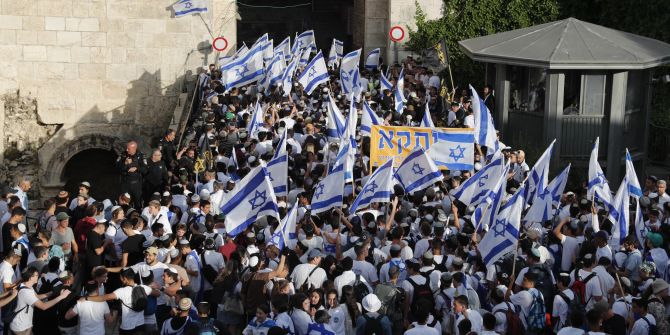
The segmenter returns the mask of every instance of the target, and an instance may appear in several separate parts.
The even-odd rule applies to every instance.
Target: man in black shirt
[[[174,142],[176,135],[176,131],[172,129],[168,129],[165,136],[159,141],[158,145],[158,149],[162,155],[162,159],[167,167],[172,168],[172,162],[176,160],[176,147]]]
[[[593,309],[602,312],[603,328],[603,332],[612,335],[625,335],[627,327],[626,326],[626,321],[621,315],[615,314],[607,302],[603,300],[601,300],[594,305]]]
[[[26,212],[21,206],[15,206],[11,211],[11,215],[9,219],[6,223],[2,225],[2,233],[3,251],[4,255],[7,255],[12,246],[14,240],[11,235],[11,228],[16,227],[19,223],[23,222],[26,214]]]
[[[92,269],[98,266],[102,265],[104,251],[107,246],[108,245],[113,243],[111,239],[105,239],[104,235],[105,231],[105,224],[102,222],[97,222],[94,228],[87,232],[86,247],[86,270],[83,277],[87,280],[90,279]]]
[[[136,233],[133,228],[135,222],[137,222],[137,218],[125,221],[122,225],[123,232],[127,235],[127,239],[121,243],[122,254],[121,267],[128,267],[143,261],[144,257],[143,250],[143,244],[145,240],[144,235]]]

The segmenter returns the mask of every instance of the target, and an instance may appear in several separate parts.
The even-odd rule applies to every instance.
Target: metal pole
[[[398,49],[397,42],[395,41],[393,42],[394,50],[394,64],[397,64],[398,62]]]

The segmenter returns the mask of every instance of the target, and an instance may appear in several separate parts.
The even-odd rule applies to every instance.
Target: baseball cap
[[[70,216],[65,212],[61,212],[56,215],[56,220],[58,221],[62,221],[70,218]]]
[[[151,247],[147,248],[144,252],[146,254],[150,254],[157,255],[158,253],[158,249],[155,247]]]

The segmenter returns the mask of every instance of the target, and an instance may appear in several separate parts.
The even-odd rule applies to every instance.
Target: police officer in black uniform
[[[135,209],[142,209],[142,177],[146,172],[147,162],[142,153],[137,150],[137,143],[131,140],[127,144],[125,153],[121,154],[117,161],[117,167],[120,173],[121,189],[122,193],[127,192],[131,197],[131,203]]]
[[[159,140],[158,145],[158,149],[161,151],[162,159],[165,163],[166,167],[173,168],[173,161],[176,161],[176,152],[177,154],[176,147],[174,142],[176,135],[176,131],[172,129],[168,129],[164,137]]]
[[[146,172],[143,179],[143,194],[145,203],[148,203],[152,195],[156,192],[161,194],[165,191],[169,181],[168,170],[165,163],[162,159],[162,155],[160,149],[155,149],[152,153],[151,158],[147,162]]]

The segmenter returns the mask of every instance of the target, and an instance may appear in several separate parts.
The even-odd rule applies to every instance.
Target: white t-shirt
[[[577,250],[579,243],[576,238],[565,235],[563,235],[561,242],[563,246],[561,268],[562,271],[568,271],[572,265],[573,259]]]
[[[346,327],[345,325],[346,313],[348,313],[343,310],[347,307],[344,305],[340,305],[336,307],[328,310],[327,310],[331,318],[330,317],[329,325],[333,331],[337,335],[345,335]]]
[[[163,277],[164,270],[168,268],[168,266],[161,262],[157,262],[153,265],[149,265],[145,262],[141,262],[130,267],[137,273],[141,273],[145,270],[153,272],[153,281],[157,283],[161,288],[164,284]],[[163,292],[157,299],[157,305],[163,305],[167,304],[167,298]]]
[[[378,282],[379,280],[375,266],[368,262],[364,261],[354,260],[353,265],[352,271],[356,274],[363,276],[367,282],[372,283]]]
[[[471,331],[477,333],[481,332],[483,324],[483,319],[481,315],[478,311],[467,309],[467,315],[468,315],[467,319],[471,321]],[[462,315],[458,315],[458,317],[455,323],[457,328],[461,321],[465,320],[465,316],[461,314]],[[456,331],[456,334],[458,335],[459,331]],[[466,334],[461,334],[464,335]]]
[[[118,224],[111,221],[105,233],[105,238],[112,240],[117,258],[120,260],[122,256],[122,252],[121,243],[127,239],[127,235],[123,232],[121,226]]]
[[[657,325],[654,317],[649,313],[647,313],[644,317],[648,321],[645,321],[642,317],[637,320],[634,324],[631,330],[630,335],[645,335],[649,334],[649,324],[653,325]]]
[[[559,335],[583,335],[585,334],[584,330],[583,330],[579,328],[568,327],[564,327],[556,334]]]
[[[125,286],[116,290],[113,292],[117,298],[122,304],[122,317],[121,322],[120,329],[127,330],[132,330],[137,327],[144,325],[144,314],[142,311],[138,312],[132,310],[127,306],[132,306],[132,291],[133,287],[129,286]],[[144,285],[140,285],[144,288],[147,295],[151,294],[151,288]]]
[[[12,266],[7,261],[3,261],[0,265],[0,279],[2,283],[3,284],[11,284],[15,282],[16,278],[16,274]],[[5,285],[0,285],[0,293],[4,293],[4,286]]]
[[[201,258],[205,258],[204,264],[205,262],[211,266],[218,272],[223,268],[224,268],[225,264],[224,258],[222,254],[216,251],[210,250],[206,250]],[[213,288],[211,284],[205,277],[204,284],[204,290],[209,290]]]
[[[200,271],[200,261],[198,256],[194,256],[190,253],[186,258],[184,265],[184,267],[186,270],[198,272]],[[199,272],[197,278],[196,276],[188,275],[190,283],[189,285],[192,291],[197,292],[200,290],[200,277],[203,274]]]
[[[110,311],[107,302],[78,301],[73,310],[79,317],[79,324],[80,334],[93,335],[105,335],[105,315],[110,314]]]
[[[308,264],[301,264],[296,266],[293,271],[291,275],[292,280],[294,287],[299,288],[308,280],[308,286],[312,286],[315,288],[321,288],[323,283],[327,278],[327,274],[323,269],[319,268],[315,270],[316,265],[311,264],[307,263]],[[314,270],[310,277],[309,275],[312,270]]]
[[[440,335],[440,333],[437,329],[429,327],[426,325],[416,325],[416,326],[412,328],[405,331],[404,335]]]
[[[585,283],[585,289],[584,298],[587,302],[585,309],[587,311],[591,310],[597,301],[593,298],[598,296],[603,297],[604,295],[601,289],[600,281],[598,279],[596,274],[595,278],[592,277],[589,281]],[[592,272],[581,269],[580,268],[579,273],[580,278],[584,281]],[[571,279],[570,286],[572,286],[575,280],[575,274],[574,269],[570,275]]]
[[[553,304],[553,308],[552,317],[559,317],[559,322],[555,325],[554,330],[560,329],[566,324],[568,315],[569,307],[568,302],[565,301],[561,296],[557,294],[554,298]],[[562,291],[562,292],[571,302],[574,298],[574,294],[572,290],[567,289]]]
[[[17,303],[15,311],[18,310],[20,311],[11,322],[10,329],[15,332],[23,331],[32,327],[33,325],[33,317],[34,307],[32,307],[38,300],[36,293],[32,288],[21,289],[25,285],[21,285],[17,295]]]

